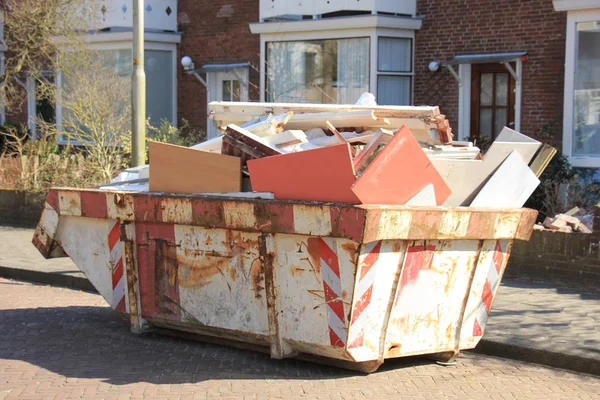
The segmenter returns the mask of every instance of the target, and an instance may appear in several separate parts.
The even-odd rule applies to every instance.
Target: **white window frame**
[[[251,33],[260,34],[260,102],[266,102],[266,48],[268,42],[304,41],[317,40],[328,40],[358,38],[370,38],[369,91],[377,97],[378,57],[378,36],[412,39],[412,72],[402,76],[411,76],[411,94],[410,103],[414,104],[414,81],[415,31],[421,28],[422,19],[398,18],[374,15],[361,16],[276,23],[250,23]]]
[[[241,96],[240,101],[247,102],[249,98],[249,66],[225,71],[210,71],[206,73],[207,106],[211,101],[222,101],[222,87],[218,84],[224,80],[239,80],[240,84]],[[215,125],[214,121],[207,117],[207,138],[210,139],[219,136],[221,133]]]
[[[375,54],[375,62],[374,67],[376,75],[375,82],[375,93],[378,88],[378,78],[381,76],[387,76],[410,77],[411,81],[409,104],[414,104],[414,91],[415,75],[414,71],[415,45],[414,30],[412,36],[413,37],[394,35],[388,36],[380,30],[377,34],[375,39],[376,41],[372,47],[376,45]],[[409,39],[411,42],[411,65],[410,72],[382,71],[379,70],[379,56],[378,52],[379,48],[379,42],[380,38],[390,38]]]
[[[471,96],[472,64],[459,64],[459,69],[458,73],[459,79],[458,83],[459,87],[458,100],[459,105],[458,114],[458,140],[470,140],[471,118]],[[519,132],[521,127],[522,92],[523,80],[523,63],[520,57],[510,61],[516,63],[516,67],[515,72],[517,76],[515,80],[515,114],[514,127],[509,127]]]
[[[563,154],[568,157],[571,164],[576,167],[581,167],[600,168],[600,154],[597,156],[573,156],[572,148],[574,117],[574,96],[577,41],[577,24],[583,22],[600,21],[600,8],[591,10],[589,9],[580,9],[568,12],[567,16],[565,66],[564,101],[563,116]],[[600,2],[596,3],[600,6]]]

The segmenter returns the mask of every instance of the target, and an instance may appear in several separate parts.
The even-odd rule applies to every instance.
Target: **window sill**
[[[587,168],[600,168],[600,155],[596,156],[568,156],[569,163],[574,167]]]

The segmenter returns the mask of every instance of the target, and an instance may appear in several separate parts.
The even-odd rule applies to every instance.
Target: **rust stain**
[[[230,282],[234,282],[241,276],[249,279],[243,268],[245,262],[256,257],[257,240],[243,237],[241,232],[227,230],[218,251],[209,247],[215,240],[209,236],[202,243],[192,234],[186,234],[181,243],[188,244],[191,248],[180,245],[181,250],[177,252],[177,259],[180,266],[179,285],[186,288],[200,288],[212,282],[212,278],[218,274],[222,275],[229,289],[232,290]]]
[[[265,285],[264,268],[263,261],[259,259],[259,262],[254,262],[250,270],[250,282],[251,280],[253,290],[255,294],[255,298],[259,299],[262,298],[261,292],[265,290]]]
[[[452,339],[453,335],[453,333],[452,324],[450,323],[446,329],[445,334],[445,338],[449,340]]]
[[[177,262],[182,270],[178,277],[178,282],[180,287],[189,288],[199,288],[205,286],[211,282],[211,278],[216,274],[220,274],[224,276],[223,270],[228,269],[232,255],[219,253],[213,250],[207,251],[184,248],[182,252],[177,252]]]
[[[345,299],[347,298],[347,290],[343,289],[345,290],[342,290],[342,298]]]
[[[395,253],[400,252],[404,247],[404,242],[402,241],[395,241],[392,246],[392,252]]]
[[[312,264],[315,270],[315,274],[320,274],[321,271],[320,258],[319,241],[317,237],[310,237],[307,241],[307,246],[309,255],[312,260]]]
[[[356,254],[357,250],[357,246],[355,243],[349,242],[350,243],[345,243],[341,245],[341,248],[347,252],[350,256],[352,258]]]
[[[292,268],[291,266],[289,270],[291,275],[291,276],[295,276],[295,269],[292,265]]]

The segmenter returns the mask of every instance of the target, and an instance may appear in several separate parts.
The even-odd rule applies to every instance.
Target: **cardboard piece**
[[[276,199],[285,200],[300,200],[334,202],[357,204],[360,202],[350,188],[355,181],[355,173],[352,162],[350,144],[340,144],[323,148],[247,161],[253,190],[260,192],[273,192]]]
[[[363,204],[379,204],[404,205],[428,185],[432,183],[435,189],[436,204],[441,206],[451,193],[450,189],[421,148],[409,128],[403,126],[394,136],[390,142],[381,150],[356,181],[352,188],[353,191]]]
[[[239,158],[163,143],[151,141],[149,145],[150,169],[149,190],[153,192],[188,193],[237,192],[241,191],[241,164]]]
[[[475,160],[431,158],[432,162],[452,191],[452,193],[443,206],[468,206],[492,174],[508,156],[512,151],[516,151],[527,165],[542,144],[511,129],[505,127],[485,155],[482,160]]]
[[[518,151],[514,150],[506,159],[494,173],[474,199],[470,206],[475,207],[516,208],[522,207],[540,183],[539,179],[535,175],[521,157]]]

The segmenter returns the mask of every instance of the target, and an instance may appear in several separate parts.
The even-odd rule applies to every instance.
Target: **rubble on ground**
[[[541,223],[539,223],[534,226],[534,230],[548,230],[568,233],[575,232],[585,233],[589,234],[593,232],[593,215],[586,212],[577,207],[576,207],[564,213],[558,214],[552,218],[548,217]]]

